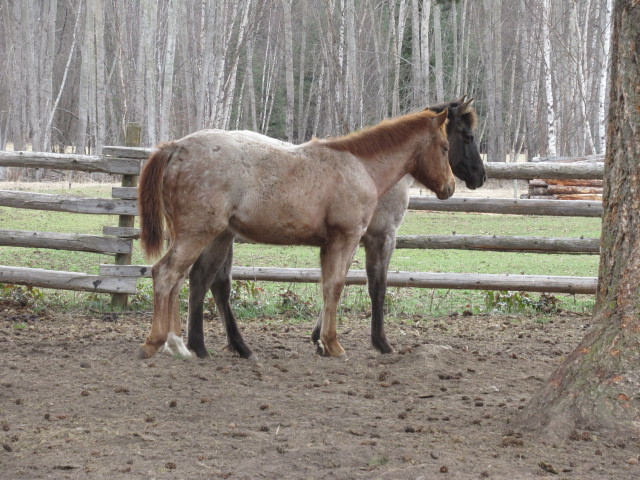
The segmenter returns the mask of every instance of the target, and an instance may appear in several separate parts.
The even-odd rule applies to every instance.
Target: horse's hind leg
[[[166,346],[170,353],[185,357],[189,357],[192,355],[185,345],[182,336],[182,327],[179,312],[179,301],[175,300],[172,304],[171,318],[170,325],[170,330],[167,337]],[[175,292],[171,291],[177,300],[179,298],[179,293],[184,280],[182,276],[175,287]]]
[[[204,249],[192,267],[189,276],[188,334],[187,341],[188,348],[194,351],[198,357],[205,358],[209,356],[204,343],[203,320],[203,312],[204,298],[212,283],[214,278],[229,250],[230,245],[233,240],[233,235],[225,233],[214,240]]]
[[[257,357],[246,344],[238,328],[236,319],[230,305],[231,281],[231,274],[233,255],[233,245],[231,245],[228,254],[223,263],[216,273],[213,281],[211,285],[211,291],[215,301],[219,313],[223,319],[228,341],[228,349],[233,352],[246,359],[257,361]]]
[[[239,330],[230,305],[231,279],[231,272],[233,256],[233,236],[226,237],[222,239],[218,238],[204,250],[192,268],[190,276],[189,318],[188,346],[200,357],[209,356],[204,345],[203,322],[203,303],[207,288],[210,288],[220,315],[223,321],[228,340],[228,349],[244,358],[256,359],[255,355],[245,343]]]
[[[372,305],[371,328],[371,343],[379,352],[386,354],[394,351],[388,342],[384,330],[384,307],[387,285],[387,274],[391,256],[394,250],[396,237],[394,228],[388,231],[365,235],[363,239],[366,255],[366,268],[368,283],[368,289]]]
[[[163,344],[171,337],[169,348],[178,348],[182,340],[181,335],[180,321],[178,313],[178,297],[181,281],[185,274],[187,269],[197,257],[208,241],[208,237],[202,236],[175,239],[172,245],[165,255],[152,268],[154,296],[154,309],[151,330],[144,344],[140,347],[138,355],[141,358],[149,358],[154,355]]]

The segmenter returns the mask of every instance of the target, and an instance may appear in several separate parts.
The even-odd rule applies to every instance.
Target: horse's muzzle
[[[441,200],[445,200],[449,198],[454,194],[456,185],[455,180],[450,181],[452,182],[447,183],[441,191],[436,193],[437,198]]]

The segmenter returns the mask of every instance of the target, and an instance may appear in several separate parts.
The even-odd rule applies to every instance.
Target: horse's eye
[[[465,142],[467,143],[469,143],[473,142],[474,138],[474,135],[472,134],[466,134],[465,137]]]

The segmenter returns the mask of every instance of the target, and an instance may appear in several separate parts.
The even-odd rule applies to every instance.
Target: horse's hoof
[[[257,365],[261,365],[257,356],[253,352],[248,358],[247,356],[247,360],[256,364]]]
[[[347,358],[346,353],[342,347],[338,343],[337,347],[338,353],[332,353],[322,341],[320,338],[316,344],[317,348],[316,353],[321,356],[325,357],[329,357],[338,358],[346,360]]]
[[[205,359],[210,357],[210,355],[206,348],[205,348],[204,344],[201,345],[187,344],[187,348],[191,351],[195,353],[197,357],[201,359]]]
[[[386,342],[372,342],[372,346],[380,353],[383,354],[387,354],[396,353],[396,352],[390,344]]]
[[[349,358],[345,351],[343,353],[334,358],[336,358],[341,361],[345,362],[349,360]]]
[[[315,343],[316,347],[316,354],[320,356],[326,357],[330,356],[327,351],[326,351],[322,342],[319,338]]]
[[[155,352],[152,353],[148,351],[149,347],[143,344],[141,344],[137,351],[136,358],[142,360],[151,358],[154,354]]]

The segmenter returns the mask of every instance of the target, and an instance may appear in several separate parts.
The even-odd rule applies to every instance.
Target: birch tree
[[[598,113],[598,130],[599,152],[604,154],[606,117],[605,103],[608,72],[610,67],[609,63],[611,35],[611,24],[612,0],[606,0],[606,3],[603,3],[601,8],[602,23],[602,27],[604,34],[602,44],[602,59],[599,78]]]
[[[122,2],[99,0],[43,0],[39,2],[0,2],[0,143],[13,142],[16,148],[58,149],[71,144],[78,152],[99,151],[103,143],[121,143],[127,121],[143,121],[146,146],[207,127],[252,128],[285,139],[307,140],[310,135],[337,135],[438,100],[449,100],[464,94],[475,96],[480,118],[477,136],[483,153],[494,159],[503,159],[505,140],[515,154],[522,144],[532,156],[541,153],[554,143],[557,156],[602,150],[606,109],[610,0],[586,0],[564,4],[548,0],[486,1],[382,0],[298,0],[175,0]]]
[[[547,136],[547,155],[552,157],[557,155],[557,150],[556,146],[557,142],[556,117],[553,90],[552,76],[551,53],[550,23],[551,15],[551,7],[550,0],[543,0],[542,9],[543,70],[546,104]]]

